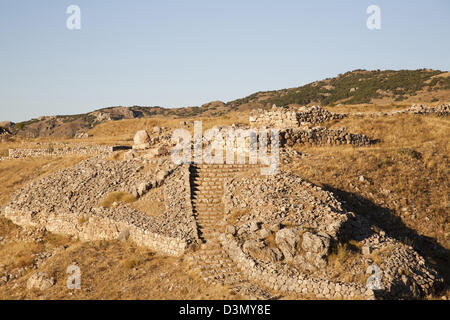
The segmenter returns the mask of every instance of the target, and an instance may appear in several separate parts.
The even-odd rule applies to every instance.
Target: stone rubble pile
[[[227,226],[225,232],[220,238],[222,244],[227,250],[232,259],[249,278],[266,284],[269,288],[313,295],[324,298],[337,298],[420,297],[431,293],[442,281],[434,270],[425,265],[424,259],[411,248],[384,234],[375,234],[370,228],[368,222],[345,210],[332,194],[297,177],[288,173],[280,173],[274,176],[267,176],[259,178],[234,178],[226,180],[223,199]],[[329,263],[329,258],[340,241],[355,232],[361,239],[361,252],[353,255],[352,261],[347,261],[348,265],[345,272],[351,275],[360,275],[352,282],[342,281],[343,274],[337,274],[333,264]],[[366,281],[370,275],[366,275],[367,266],[373,264],[376,259],[381,271],[381,287],[374,291],[366,288]]]
[[[332,113],[318,106],[306,107],[306,106],[298,108],[299,109],[284,107],[278,107],[274,106],[268,111],[260,109],[254,110],[250,113],[249,121],[251,126],[256,127],[281,128],[297,128],[305,124],[315,125],[337,119],[341,119],[345,117],[345,115]]]
[[[169,146],[172,146],[171,135],[171,129],[164,127],[154,126],[152,132],[151,136],[146,130],[139,130],[135,135],[133,141],[133,150],[146,150],[152,147],[154,148],[150,151],[157,155],[161,155],[164,153],[163,150],[169,148]]]
[[[409,108],[401,110],[386,111],[374,112],[363,112],[347,113],[348,117],[350,115],[361,117],[373,117],[390,116],[402,114],[406,114],[429,115],[446,116],[450,115],[450,104],[443,104],[435,106],[431,106],[419,104],[419,105],[414,104]]]
[[[169,130],[155,126],[151,136],[144,130],[138,131],[134,139],[133,149],[125,153],[122,161],[110,160],[104,155],[97,155],[76,165],[35,181],[15,192],[1,214],[20,226],[73,236],[85,241],[101,239],[131,241],[164,254],[178,256],[190,252],[187,257],[190,264],[197,265],[204,280],[228,285],[236,292],[246,292],[257,297],[266,298],[272,296],[264,289],[302,294],[328,299],[373,298],[418,298],[430,293],[443,281],[416,251],[381,232],[375,233],[366,219],[345,210],[333,194],[288,172],[280,171],[275,175],[261,176],[258,166],[244,164],[226,165],[174,165],[167,157],[171,144]],[[319,123],[342,117],[317,107],[294,110],[279,108],[251,116],[251,125],[267,123],[266,114],[273,116],[270,123],[280,128],[281,152],[282,160],[290,161],[307,156],[291,148],[294,144],[308,144],[323,145],[350,144],[354,146],[367,146],[374,142],[364,135],[348,133],[346,128],[332,130],[324,127],[310,127],[304,123]],[[153,215],[141,212],[129,204],[115,202],[110,206],[102,205],[104,199],[112,193],[125,192],[138,201],[143,201],[150,196],[149,191],[156,188],[163,193],[164,211]],[[358,239],[358,248],[346,262],[346,273],[355,276],[348,280],[333,265],[333,255],[344,239]],[[367,266],[377,263],[381,273],[381,287],[376,290],[367,287]],[[29,279],[29,287],[44,290],[54,284],[47,275],[37,273]],[[91,152],[112,147],[94,146]],[[225,127],[217,129],[225,134]]]
[[[424,115],[431,114],[435,114],[439,116],[446,116],[450,115],[450,104],[443,104],[436,106],[418,105],[414,104],[409,108],[404,111],[405,113],[424,114]]]
[[[344,118],[345,114],[332,113],[318,106],[306,107],[301,107],[295,110],[291,108],[274,106],[271,110],[267,111],[260,110],[252,111],[249,118],[250,125],[254,127],[261,127],[276,128],[280,129],[281,145],[293,146],[294,144],[321,145],[335,145],[350,144],[357,147],[370,145],[376,142],[363,134],[359,134],[349,133],[345,127],[338,129],[330,129],[320,126],[312,126],[329,121]]]
[[[105,155],[110,154],[115,151],[115,147],[106,145],[76,144],[53,143],[44,148],[16,149],[9,149],[9,159],[30,158],[45,157],[52,156],[83,155]]]
[[[291,128],[280,131],[281,141],[281,145],[285,144],[292,147],[294,144],[321,145],[336,145],[349,144],[357,147],[368,146],[374,143],[369,137],[363,134],[356,134],[348,132],[345,127],[337,129],[329,129],[325,127],[304,127],[300,129],[295,129]]]
[[[189,171],[187,166],[175,166],[168,164],[156,171],[156,178],[154,172],[145,169],[141,161],[120,161],[106,160],[100,157],[95,157],[81,162],[74,167],[62,170],[48,177],[33,182],[15,192],[4,210],[4,215],[20,226],[43,228],[53,233],[75,236],[85,241],[103,239],[117,239],[123,230],[129,229],[130,239],[138,244],[152,248],[156,251],[171,255],[180,255],[186,250],[187,246],[197,241],[198,237],[190,199]],[[112,207],[101,207],[100,203],[109,194],[115,192],[134,193],[141,183],[154,180],[157,186],[164,188],[166,210],[158,215],[151,217],[123,203]]]

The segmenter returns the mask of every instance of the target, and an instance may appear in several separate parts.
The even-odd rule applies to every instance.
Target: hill
[[[450,72],[426,69],[417,70],[391,70],[379,71],[355,70],[330,78],[294,88],[262,92],[258,92],[246,97],[228,102],[214,101],[198,106],[175,108],[165,108],[157,106],[150,107],[142,106],[125,107],[121,106],[104,108],[84,114],[74,115],[46,116],[7,126],[12,134],[27,138],[47,137],[64,138],[83,137],[87,131],[104,122],[115,120],[158,117],[179,118],[203,116],[213,117],[222,116],[231,111],[244,111],[259,108],[267,108],[273,105],[286,105],[293,104],[306,105],[319,104],[325,106],[352,105],[369,104],[377,106],[399,104],[446,102],[450,100]]]
[[[232,108],[241,108],[245,105],[257,104],[262,105],[281,105],[296,104],[305,105],[312,104],[331,105],[344,104],[348,105],[361,104],[385,104],[403,102],[427,103],[448,100],[450,96],[450,73],[436,70],[422,69],[418,70],[405,70],[395,71],[391,70],[379,71],[356,70],[342,74],[336,77],[314,82],[300,87],[273,91],[257,92],[247,97],[227,103]]]

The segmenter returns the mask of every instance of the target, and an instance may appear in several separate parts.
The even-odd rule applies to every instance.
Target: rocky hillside
[[[260,108],[267,108],[275,104],[279,106],[293,104],[305,105],[318,104],[326,106],[361,104],[400,104],[446,102],[450,101],[450,72],[426,69],[419,70],[381,71],[354,70],[336,77],[314,82],[300,87],[273,91],[258,92],[246,97],[225,103],[220,101],[214,101],[198,106],[178,108],[146,107],[141,106],[125,107],[112,107],[100,109],[86,114],[58,116],[45,116],[15,124],[7,122],[0,123],[0,127],[7,126],[10,133],[26,138],[45,137],[49,136],[59,138],[85,137],[85,132],[99,124],[107,121],[138,118],[165,117],[177,118],[182,117],[211,116],[220,116],[234,110],[242,111]]]
[[[418,70],[405,70],[395,71],[391,70],[379,71],[356,70],[342,74],[336,77],[314,82],[300,87],[273,91],[258,92],[247,97],[227,103],[232,108],[241,108],[246,105],[251,106],[256,104],[269,105],[275,104],[279,105],[298,104],[302,105],[313,104],[329,105],[346,104],[354,104],[416,102],[428,102],[447,101],[450,97],[450,73],[436,70],[422,69]]]

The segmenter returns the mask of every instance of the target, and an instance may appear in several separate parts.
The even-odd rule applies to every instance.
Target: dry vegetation
[[[372,147],[356,148],[344,146],[326,147],[298,147],[300,151],[311,155],[295,163],[288,166],[290,170],[334,193],[345,205],[351,211],[368,217],[373,224],[404,243],[415,247],[427,260],[442,273],[448,282],[450,278],[450,258],[449,189],[449,148],[450,124],[448,119],[413,115],[400,115],[396,116],[370,119],[348,118],[331,125],[336,126],[347,126],[350,132],[363,133],[381,141]]]
[[[399,115],[390,117],[370,118],[349,118],[329,124],[333,127],[346,126],[350,132],[363,133],[380,141],[372,147],[358,148],[343,146],[325,147],[303,146],[297,150],[310,155],[283,168],[293,171],[302,177],[331,191],[353,212],[366,216],[377,226],[389,235],[415,247],[427,260],[443,274],[448,283],[450,278],[449,259],[450,240],[449,207],[449,149],[450,125],[449,119],[430,116]],[[49,298],[54,299],[220,299],[240,298],[231,295],[222,287],[215,287],[207,284],[196,275],[188,270],[183,258],[171,258],[159,256],[143,248],[138,248],[128,243],[112,241],[104,242],[84,243],[47,234],[44,243],[18,242],[0,247],[0,263],[11,269],[33,264],[33,253],[46,251],[63,246],[64,250],[51,258],[41,269],[57,278],[57,284],[46,292],[26,291],[25,286],[28,275],[0,287],[0,298],[25,299]],[[6,204],[12,192],[23,185],[57,170],[76,164],[86,157],[47,158],[0,161],[0,205]],[[154,125],[180,128],[180,122],[189,119],[154,119],[114,120],[100,125],[89,131],[93,136],[88,142],[130,144],[136,128],[146,128],[151,132]],[[102,204],[109,207],[114,202],[131,202],[132,206],[151,215],[159,214],[164,207],[161,190],[155,189],[137,201],[124,194],[110,194]],[[337,269],[344,270],[354,254],[358,254],[358,243],[350,242],[336,246],[328,259]],[[217,118],[201,118],[204,130],[216,125],[230,125],[234,123],[248,123],[248,113],[231,113]],[[75,260],[82,270],[82,291],[69,291],[65,285],[67,275],[65,270]],[[19,232],[17,227],[5,219],[0,217],[0,237],[12,237]],[[0,152],[5,153],[9,147],[25,147],[27,143],[18,142],[0,143]],[[370,110],[365,106],[353,106],[352,111],[381,111],[377,106]],[[348,111],[346,107],[332,107],[333,112]],[[236,212],[230,219],[235,219],[246,212]]]
[[[105,198],[100,201],[100,206],[108,208],[112,207],[115,203],[118,204],[124,204],[131,203],[137,200],[134,196],[129,193],[125,192],[113,192],[108,194],[107,194]]]
[[[0,206],[4,205],[8,202],[10,194],[15,190],[26,184],[30,183],[32,180],[44,177],[47,175],[60,169],[70,167],[87,158],[86,156],[75,156],[71,157],[62,157],[52,158],[52,157],[32,159],[24,159],[6,160],[0,162]]]
[[[116,241],[101,241],[89,243],[82,243],[65,239],[65,248],[60,252],[47,260],[40,270],[56,278],[56,285],[46,291],[42,292],[35,290],[30,291],[25,289],[27,280],[32,271],[13,284],[9,283],[0,287],[0,299],[156,299],[235,299],[240,297],[229,294],[223,287],[217,287],[206,283],[196,274],[187,269],[187,263],[180,258],[163,257],[145,249],[136,247],[130,244]],[[35,244],[28,248],[29,243],[23,243],[4,252],[2,247],[0,254],[14,254],[12,263],[16,264],[21,261],[30,262],[31,253],[44,249]],[[75,262],[81,269],[81,290],[69,290],[66,285],[67,277],[66,268]],[[20,261],[17,256],[24,259]]]
[[[131,208],[132,207],[141,212],[143,212],[150,216],[156,216],[164,212],[165,208],[163,190],[162,186],[158,188],[153,188],[149,190],[146,194],[137,201],[131,204]]]

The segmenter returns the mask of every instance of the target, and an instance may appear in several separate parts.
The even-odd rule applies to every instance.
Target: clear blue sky
[[[272,0],[201,0],[181,1],[121,0],[0,0],[0,120],[20,121],[43,115],[84,113],[102,107],[122,105],[127,106],[137,105],[173,107],[200,105],[213,100],[229,101],[258,91],[278,89],[298,86],[355,69],[406,69],[431,68],[450,71],[450,0],[415,1],[411,0],[371,1],[360,0],[328,1]],[[66,28],[66,8],[74,3],[81,8],[81,30],[71,31]],[[381,30],[369,30],[366,26],[366,7],[376,3],[381,9]]]

